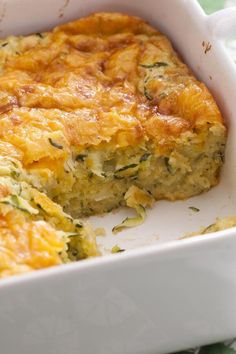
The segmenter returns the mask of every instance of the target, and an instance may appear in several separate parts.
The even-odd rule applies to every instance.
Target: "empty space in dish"
[[[122,208],[121,210],[112,212],[103,216],[95,217],[91,217],[90,219],[94,227],[104,227],[106,231],[106,237],[102,236],[98,237],[98,242],[101,248],[102,252],[107,253],[114,245],[118,245],[122,249],[130,249],[147,245],[156,244],[160,244],[178,239],[186,233],[190,232],[197,231],[202,227],[213,223],[216,217],[228,216],[235,213],[235,199],[231,192],[232,187],[227,182],[227,176],[222,176],[220,184],[212,189],[208,192],[198,196],[189,199],[185,201],[177,201],[173,202],[167,201],[157,201],[152,209],[147,209],[147,218],[143,224],[139,226],[125,230],[115,235],[112,234],[112,228],[128,216],[134,215],[129,209]],[[193,210],[188,207],[195,207],[199,209],[199,213]]]

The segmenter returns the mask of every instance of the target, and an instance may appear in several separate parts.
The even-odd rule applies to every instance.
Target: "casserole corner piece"
[[[166,37],[139,18],[117,13],[97,13],[60,26],[50,32],[33,34],[26,37],[11,36],[0,41],[0,277],[7,276],[99,255],[94,232],[89,224],[81,218],[91,215],[108,212],[120,206],[140,207],[145,208],[151,204],[150,200],[180,200],[202,193],[217,184],[224,156],[226,129],[217,105],[205,85],[197,80],[188,68],[179,58]]]

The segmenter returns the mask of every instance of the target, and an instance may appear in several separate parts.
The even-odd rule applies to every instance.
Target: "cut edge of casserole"
[[[135,208],[142,222],[145,208],[152,205],[154,200],[164,199],[173,200],[185,199],[208,190],[218,183],[220,168],[223,162],[226,139],[226,129],[220,112],[213,98],[204,84],[199,82],[174,51],[168,39],[139,18],[117,13],[98,13],[58,27],[51,32],[34,34],[26,37],[10,37],[0,41],[0,269],[0,276],[6,276],[98,255],[95,233],[83,217],[107,212],[124,205]],[[134,225],[137,218],[121,225],[113,230],[118,231],[124,227]]]

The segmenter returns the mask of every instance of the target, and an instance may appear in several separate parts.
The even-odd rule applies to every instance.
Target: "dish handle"
[[[218,37],[218,38],[223,40],[231,38],[236,35],[236,7],[230,7],[232,8],[227,8],[216,12],[208,16],[207,17],[207,22],[208,28],[214,36]]]

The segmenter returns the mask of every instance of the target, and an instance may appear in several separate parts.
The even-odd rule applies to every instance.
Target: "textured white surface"
[[[230,39],[226,42],[226,45],[229,51],[229,53],[234,61],[236,62],[236,33],[235,31],[235,35]],[[225,0],[225,8],[234,7],[236,7],[236,0]]]

